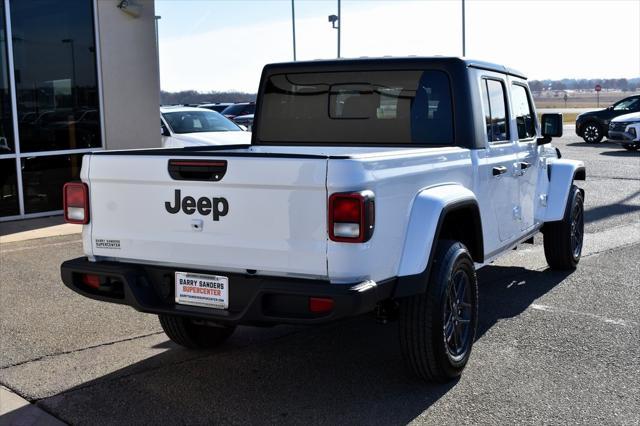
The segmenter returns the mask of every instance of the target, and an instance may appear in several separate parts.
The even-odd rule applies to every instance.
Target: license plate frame
[[[229,305],[229,281],[228,277],[224,276],[196,273],[189,272],[175,271],[175,303],[179,305],[183,305],[203,307],[221,310],[227,310]]]

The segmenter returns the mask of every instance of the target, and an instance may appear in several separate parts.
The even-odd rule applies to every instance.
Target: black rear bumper
[[[83,257],[64,262],[61,266],[62,280],[67,287],[84,296],[97,300],[128,305],[139,311],[148,313],[190,316],[222,323],[262,325],[275,324],[319,324],[372,311],[378,303],[392,297],[396,278],[377,283],[372,281],[350,284],[331,284],[327,281],[291,278],[270,277],[179,268],[180,272],[192,272],[227,276],[229,280],[229,308],[225,310],[175,304],[175,269],[163,267],[115,262],[91,262]],[[312,313],[309,309],[309,297],[333,298],[334,306],[330,312]],[[84,284],[82,278],[83,273],[101,276],[100,288],[96,289]]]

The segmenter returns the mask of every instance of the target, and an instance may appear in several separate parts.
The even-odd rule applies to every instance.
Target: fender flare
[[[549,178],[549,187],[547,195],[547,206],[543,218],[543,222],[550,222],[563,220],[570,190],[574,180],[586,180],[586,170],[583,161],[558,159],[550,163],[547,170]]]
[[[482,227],[477,199],[472,191],[458,184],[447,184],[440,186],[424,189],[414,198],[405,235],[405,241],[398,271],[398,280],[394,297],[399,298],[421,293],[425,291],[438,238],[447,214],[461,208],[471,207],[477,210],[478,222],[475,227],[480,238],[480,244],[479,251],[483,257],[484,251],[482,244]]]

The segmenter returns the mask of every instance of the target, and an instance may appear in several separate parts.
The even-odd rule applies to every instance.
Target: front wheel
[[[638,144],[625,144],[623,145],[624,149],[628,150],[629,151],[636,151],[640,149],[640,143],[636,143]]]
[[[460,376],[469,359],[476,332],[478,308],[477,280],[473,261],[466,247],[460,242],[445,240],[438,243],[426,292],[402,300],[399,315],[400,343],[403,356],[407,364],[414,374],[427,381],[445,382]]]
[[[165,333],[173,342],[190,349],[210,349],[220,345],[229,338],[235,329],[235,326],[211,325],[207,325],[194,319],[187,317],[161,314],[159,317],[160,323]]]
[[[572,184],[569,194],[564,216],[563,220],[545,223],[543,231],[544,233],[544,252],[548,264],[552,269],[561,270],[570,270],[575,269],[581,257],[583,244],[584,228],[584,197],[582,191],[576,186]]]
[[[604,136],[603,132],[599,124],[595,122],[590,122],[585,125],[583,132],[583,138],[585,142],[590,143],[600,143]]]

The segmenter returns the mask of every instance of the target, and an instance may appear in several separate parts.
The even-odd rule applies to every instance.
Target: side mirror
[[[171,136],[169,131],[163,126],[161,126],[161,135],[164,136]]]
[[[248,130],[247,126],[246,126],[242,124],[238,124],[239,127],[244,131],[248,131]]]
[[[609,106],[605,109],[609,110],[612,110],[614,107],[612,104],[611,106]]]
[[[543,138],[538,138],[538,145],[550,143],[553,137],[561,137],[563,134],[563,115],[560,113],[548,113],[542,114],[541,121],[541,126],[542,134]]]

